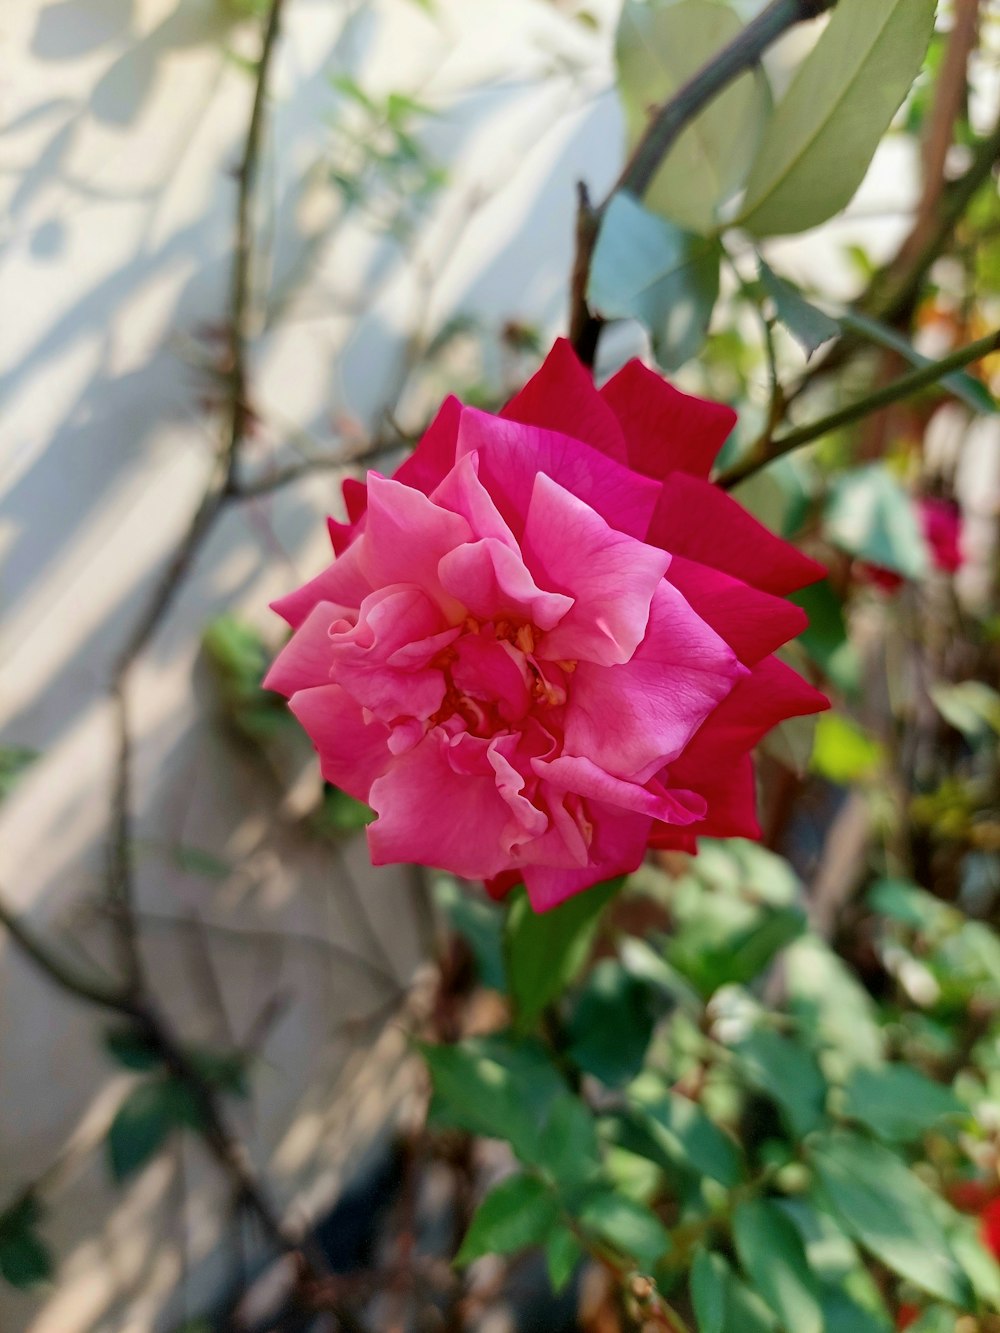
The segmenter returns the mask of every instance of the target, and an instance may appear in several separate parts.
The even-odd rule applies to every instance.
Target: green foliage
[[[649,212],[630,196],[621,192],[614,197],[602,221],[591,268],[587,299],[591,307],[606,318],[636,318],[649,330],[659,363],[667,370],[674,369],[698,353],[705,339],[711,314],[718,295],[721,251],[718,241],[689,232]]]
[[[773,304],[775,316],[801,345],[808,358],[826,342],[841,335],[841,323],[807,301],[793,284],[773,272],[763,259],[759,259],[760,280],[764,292]]]
[[[0,1215],[0,1277],[15,1288],[27,1290],[43,1284],[53,1276],[54,1264],[50,1251],[40,1236],[39,1227],[42,1220],[42,1209],[35,1196],[30,1193]]]
[[[800,231],[823,222],[847,204],[855,192],[884,133],[919,70],[934,26],[935,0],[840,0],[817,44],[799,68],[764,131],[762,141],[750,167],[739,224],[758,237]]]
[[[907,578],[920,579],[926,574],[928,563],[927,549],[911,498],[882,464],[876,464],[840,474],[831,487],[824,523],[825,534],[832,543],[854,556]]]
[[[113,1119],[107,1135],[108,1162],[113,1176],[119,1182],[125,1181],[150,1162],[176,1129],[202,1127],[201,1108],[189,1087],[168,1075],[139,1083],[126,1097]]]
[[[844,1088],[843,1115],[869,1128],[877,1137],[888,1142],[909,1142],[918,1138],[948,1118],[962,1116],[966,1109],[952,1091],[907,1066],[897,1064],[873,1068],[860,1066],[852,1070]]]
[[[681,134],[655,177],[644,199],[650,209],[680,226],[699,233],[712,231],[717,209],[741,184],[770,106],[770,95],[764,74],[759,69],[732,82]],[[718,0],[681,0],[677,3],[643,3],[627,0],[621,14],[616,41],[618,85],[625,111],[630,147],[640,137],[648,122],[650,107],[665,101],[743,28],[733,9]]]
[[[460,1264],[466,1264],[487,1253],[508,1254],[545,1241],[559,1218],[559,1208],[556,1198],[543,1182],[534,1177],[523,1174],[516,1174],[505,1179],[486,1196],[473,1218],[456,1260]]]
[[[740,1203],[735,1209],[732,1222],[735,1245],[742,1267],[760,1294],[785,1328],[802,1333],[824,1333],[824,1319],[818,1281],[809,1266],[799,1233],[785,1214],[774,1204],[763,1198]]]
[[[894,329],[871,317],[855,311],[845,311],[839,320],[845,330],[859,335],[877,345],[897,352],[916,368],[931,364],[931,359],[917,352],[911,343]],[[945,388],[974,412],[982,414],[990,414],[997,411],[997,405],[987,387],[966,371],[959,371],[943,377],[940,381],[941,387]]]
[[[652,1033],[656,1014],[653,990],[648,984],[636,978],[616,960],[607,959],[599,962],[591,972],[575,1004],[568,1023],[569,1054],[580,1069],[613,1086],[625,1083],[641,1068]]]
[[[872,778],[878,772],[883,756],[883,747],[857,725],[839,713],[831,712],[820,716],[816,726],[811,764],[813,770],[832,781],[844,785]]]
[[[599,885],[545,913],[535,913],[523,889],[510,896],[505,940],[506,962],[511,995],[519,1023],[531,1024],[556,995],[575,978],[586,961],[598,928],[601,912],[621,887],[621,879]]]

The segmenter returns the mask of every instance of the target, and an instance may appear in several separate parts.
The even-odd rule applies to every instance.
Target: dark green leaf
[[[569,1020],[569,1056],[579,1067],[611,1087],[629,1081],[641,1067],[654,1027],[654,1010],[650,988],[634,977],[616,960],[606,959],[594,966]]]
[[[824,343],[840,335],[841,327],[839,322],[807,301],[793,284],[775,274],[763,259],[759,259],[760,277],[763,289],[774,305],[776,317],[800,344],[808,358]]]
[[[722,1302],[725,1312],[722,1333],[774,1333],[777,1326],[771,1313],[761,1299],[737,1278],[728,1262],[719,1254],[714,1253],[709,1256],[714,1280],[722,1288]],[[699,1324],[699,1333],[705,1332]]]
[[[726,1310],[726,1270],[724,1262],[719,1256],[698,1247],[691,1267],[690,1278],[691,1298],[697,1321],[698,1333],[724,1333]]]
[[[794,1329],[796,1333],[825,1333],[818,1284],[809,1267],[801,1240],[795,1227],[780,1209],[764,1199],[746,1201],[737,1206],[733,1216],[733,1233],[738,1256],[745,1272],[786,1329]]]
[[[945,1118],[963,1115],[966,1109],[950,1089],[932,1081],[908,1066],[896,1064],[875,1068],[860,1066],[852,1071],[845,1089],[843,1111],[846,1116],[867,1126],[879,1137],[889,1141],[908,1142],[918,1138]]]
[[[699,352],[706,338],[710,318],[719,290],[720,247],[717,239],[697,236],[647,212],[632,196],[619,192],[614,196],[602,222],[592,262],[587,297],[590,307],[606,318],[635,318],[650,331],[658,360],[665,370],[674,370]]]
[[[811,1154],[823,1197],[837,1220],[864,1247],[896,1273],[927,1293],[963,1307],[971,1302],[971,1288],[956,1260],[939,1217],[947,1206],[887,1148],[848,1133],[834,1134]]]
[[[522,889],[512,898],[508,911],[506,938],[506,953],[509,982],[519,1024],[529,1027],[546,1006],[559,995],[574,978],[587,960],[603,909],[620,888],[624,880],[617,879],[596,886],[548,912],[536,914]]]
[[[475,1213],[456,1260],[462,1266],[486,1254],[509,1254],[530,1246],[543,1244],[560,1216],[557,1201],[547,1186],[533,1177],[520,1174],[506,1178],[487,1195]]]
[[[50,1251],[41,1239],[37,1230],[41,1217],[41,1210],[34,1196],[29,1195],[0,1215],[0,1276],[13,1287],[26,1290],[48,1281],[53,1275],[54,1265]]]
[[[877,320],[854,311],[842,314],[841,321],[844,328],[860,335],[879,345],[896,351],[915,367],[921,367],[932,363],[932,359],[916,351],[910,342],[895,330]],[[939,383],[973,411],[982,414],[991,414],[997,412],[997,403],[986,386],[972,375],[960,370],[942,378]]]
[[[499,905],[478,900],[451,878],[443,877],[434,882],[434,895],[436,903],[445,916],[451,928],[466,941],[475,958],[480,980],[484,986],[504,992],[507,986],[503,957],[503,910]]]
[[[591,1194],[584,1202],[578,1214],[580,1224],[591,1234],[610,1245],[624,1257],[636,1260],[641,1268],[650,1269],[666,1254],[670,1247],[669,1235],[658,1217],[647,1207],[609,1189]]]
[[[570,1279],[581,1261],[584,1253],[579,1242],[569,1227],[559,1222],[550,1232],[545,1247],[547,1270],[553,1290],[557,1295]]]
[[[169,1079],[158,1079],[141,1083],[134,1088],[119,1108],[109,1129],[107,1141],[110,1165],[114,1178],[121,1183],[152,1159],[172,1131],[181,1127],[197,1127],[200,1122],[197,1105],[188,1088]]]
[[[240,1051],[218,1051],[206,1048],[194,1048],[187,1052],[189,1060],[202,1078],[210,1085],[225,1093],[243,1098],[249,1096],[249,1087],[247,1075],[247,1055]]]
[[[560,1185],[569,1186],[584,1184],[596,1174],[600,1165],[599,1145],[593,1115],[587,1106],[578,1098],[567,1093],[553,1101],[539,1134],[537,1154],[539,1166]]]
[[[892,1327],[888,1320],[861,1305],[840,1287],[824,1285],[821,1289],[821,1302],[824,1333],[889,1333]]]
[[[149,1072],[161,1068],[163,1064],[162,1054],[137,1030],[128,1028],[115,1028],[107,1031],[104,1036],[104,1043],[108,1052],[119,1065],[134,1072]]]
[[[824,221],[847,204],[855,192],[886,129],[919,70],[934,26],[935,0],[840,0],[817,44],[803,62],[768,124],[750,170],[739,224],[757,236],[803,231]]]
[[[174,859],[178,867],[186,873],[210,879],[223,880],[232,873],[232,865],[202,848],[180,845],[176,845],[173,849]]]
[[[739,187],[755,150],[770,101],[766,80],[759,68],[731,82],[678,137],[644,197],[648,208],[695,232],[708,232],[714,225],[716,207]],[[682,0],[678,3],[638,3],[627,0],[621,14],[616,41],[619,90],[625,110],[630,148],[649,124],[650,108],[663,102],[738,34],[743,27],[732,8],[715,0]]]
[[[748,1082],[773,1100],[782,1112],[793,1134],[800,1137],[817,1128],[823,1121],[826,1096],[826,1083],[814,1056],[802,1045],[771,1030],[762,1028],[751,1032],[732,1047],[739,1065]]]
[[[342,837],[358,832],[364,828],[376,818],[375,812],[365,803],[357,800],[338,788],[329,786],[325,789],[321,805],[312,817],[312,823],[320,832]]]
[[[798,641],[828,679],[850,698],[857,694],[860,681],[860,665],[856,651],[848,639],[842,606],[827,578],[792,595],[791,600],[804,609],[809,618],[809,626],[798,636]]]

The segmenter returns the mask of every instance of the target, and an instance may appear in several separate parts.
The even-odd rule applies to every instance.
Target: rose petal
[[[296,692],[289,701],[289,707],[310,737],[319,755],[322,774],[326,780],[357,799],[366,801],[371,784],[385,771],[392,758],[388,749],[389,729],[379,721],[366,722],[359,706],[340,686],[332,684]]]
[[[671,563],[667,576],[670,583],[677,587],[700,617],[714,629],[732,648],[741,662],[751,666],[803,631],[809,623],[806,613],[798,606],[705,565],[677,556]]]
[[[480,541],[467,543],[447,553],[439,563],[439,583],[457,602],[479,619],[487,621],[511,617],[529,622],[542,629],[549,629],[558,624],[572,607],[573,599],[558,592],[546,591],[537,586],[520,555],[492,537]]]
[[[700,477],[707,477],[717,454],[737,421],[736,413],[727,406],[681,392],[637,360],[631,360],[602,387],[601,396],[612,409],[625,435],[630,465],[647,476],[662,480],[671,471],[682,471]]]
[[[611,458],[623,463],[627,461],[626,442],[615,414],[595,388],[592,376],[581,364],[567,339],[561,338],[556,341],[541,367],[500,413],[503,418],[556,431],[587,443]]]

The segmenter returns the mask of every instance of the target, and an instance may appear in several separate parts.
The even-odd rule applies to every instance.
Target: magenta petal
[[[609,665],[629,661],[645,634],[652,597],[669,564],[669,555],[611,528],[599,514],[542,472],[535,479],[522,544],[528,564],[546,584],[571,594],[575,603],[552,632],[546,635],[538,653],[550,660],[584,660]]]
[[[524,656],[509,643],[485,634],[463,636],[455,648],[455,659],[451,667],[452,677],[456,686],[464,693],[483,702],[496,702],[501,717],[508,722],[521,721],[531,706],[531,679]]]
[[[451,758],[449,741],[440,728],[434,728],[418,746],[395,760],[390,769],[373,784],[368,799],[380,818],[368,827],[368,838],[373,864],[408,862],[436,867],[466,878],[489,878],[509,867],[509,860],[500,843],[511,816],[511,808],[497,790],[496,776],[487,761],[488,775],[478,776],[457,770]]]
[[[803,631],[809,622],[806,613],[798,606],[705,565],[677,556],[671,563],[667,577],[694,609],[732,648],[741,662],[751,666]]]
[[[489,493],[478,478],[478,454],[472,453],[462,457],[432,494],[432,500],[437,504],[463,517],[468,523],[474,538],[494,538],[515,552],[519,549],[517,543],[509,527],[497,509]]]
[[[609,806],[628,810],[670,823],[689,824],[702,817],[706,809],[704,800],[690,792],[672,793],[656,782],[642,785],[613,776],[584,756],[563,755],[549,761],[534,759],[531,765],[543,782]]]
[[[360,566],[375,588],[396,583],[413,583],[441,601],[438,567],[444,555],[471,539],[473,533],[465,519],[435,504],[421,492],[399,482],[369,473],[369,498],[365,533],[349,549],[337,564],[350,560],[356,553]],[[446,609],[450,612],[457,610],[445,599]]]
[[[650,525],[648,539],[664,549],[734,576],[764,591],[783,596],[825,576],[824,567],[772,533],[724,492],[706,481],[678,472],[671,475],[664,483],[660,500]]]
[[[361,605],[356,625],[348,625],[331,635],[329,648],[333,678],[366,709],[387,724],[401,717],[430,718],[441,706],[447,689],[443,673],[428,664],[438,650],[451,642],[456,630],[441,632],[442,617],[439,608],[419,589],[411,585],[394,585],[372,594]]]
[[[634,472],[585,443],[558,432],[505,420],[465,407],[459,424],[457,457],[478,451],[480,477],[516,536],[521,532],[537,474],[546,474],[603,516],[611,526],[637,537],[644,538],[659,496],[659,484]]]
[[[331,678],[332,656],[330,633],[331,626],[344,618],[346,609],[327,602],[321,602],[314,607],[272,664],[263,681],[263,687],[289,697],[298,691],[329,683]]]
[[[388,748],[389,729],[378,721],[366,722],[358,705],[340,686],[331,684],[300,691],[291,697],[289,706],[311,739],[319,755],[322,774],[326,780],[359,800],[367,800],[370,786],[385,770],[392,758]]]
[[[593,841],[590,849],[591,863],[582,869],[562,869],[541,865],[527,865],[524,869],[524,881],[530,902],[536,912],[547,911],[577,893],[612,878],[631,873],[641,864],[645,854],[651,822],[648,816],[603,806],[595,802],[590,805],[590,814],[593,821]]]
[[[637,360],[631,360],[602,387],[601,396],[614,412],[625,434],[630,465],[647,476],[662,479],[671,471],[680,471],[707,478],[717,454],[736,422],[736,413],[728,406],[682,393]]]
[[[545,591],[537,586],[520,555],[492,537],[460,546],[443,557],[439,566],[440,585],[477,618],[488,620],[510,617],[527,620],[544,630],[556,626],[574,604],[572,598],[557,592]]]
[[[581,661],[575,673],[565,719],[565,745],[569,752],[586,755],[608,772],[643,783],[681,750],[745,672],[723,640],[697,616],[677,590],[663,580],[654,595],[646,638],[628,663],[608,668]]]
[[[555,343],[539,370],[501,412],[500,416],[513,421],[557,431],[589,444],[608,456],[623,463],[627,461],[626,442],[615,414],[595,388],[591,374],[581,364],[567,339],[559,338]]]

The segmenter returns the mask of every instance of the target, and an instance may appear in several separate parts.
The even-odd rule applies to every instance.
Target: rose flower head
[[[295,631],[266,676],[266,686],[283,694],[315,745],[325,779],[376,810],[367,834],[373,863],[413,862],[486,881],[495,895],[523,881],[535,910],[545,910],[596,883],[638,868],[648,846],[693,850],[698,835],[759,837],[751,749],[780,720],[822,709],[827,700],[772,654],[805,626],[804,614],[782,596],[823,576],[822,567],[773,535],[706,477],[736,417],[730,409],[683,394],[634,360],[598,391],[566,342],[558,341],[536,375],[498,416],[447,399],[414,452],[390,479],[370,471],[366,483],[344,482],[348,522],[329,524],[336,559],[321,574],[274,605]]]

